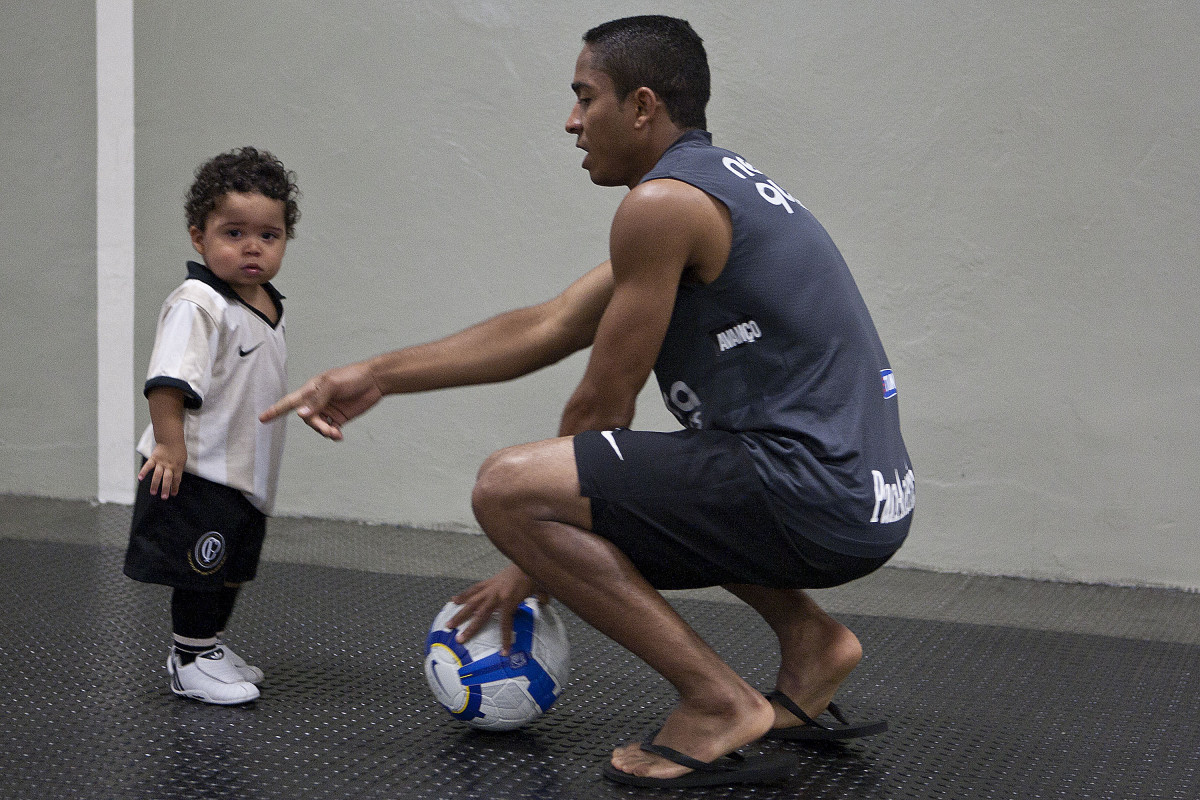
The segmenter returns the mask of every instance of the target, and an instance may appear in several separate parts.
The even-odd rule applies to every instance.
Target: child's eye
[[[228,229],[226,233],[230,238],[240,238],[242,234],[241,229]]]

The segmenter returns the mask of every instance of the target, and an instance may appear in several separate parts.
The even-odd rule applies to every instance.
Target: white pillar
[[[133,0],[96,0],[97,162],[97,434],[98,478],[97,497],[100,502],[132,503],[134,492],[134,379],[133,358],[134,302],[134,105]]]

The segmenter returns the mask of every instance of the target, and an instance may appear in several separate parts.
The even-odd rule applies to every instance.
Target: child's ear
[[[203,258],[204,254],[204,232],[198,226],[191,226],[189,229],[189,235],[194,248]]]

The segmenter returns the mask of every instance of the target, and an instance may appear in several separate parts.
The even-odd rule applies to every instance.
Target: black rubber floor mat
[[[169,633],[167,588],[134,583],[120,575],[121,553],[117,548],[0,539],[0,797],[36,799],[288,798],[529,799],[699,796],[774,798],[1155,798],[1192,800],[1200,795],[1196,757],[1200,749],[1200,647],[1167,643],[883,617],[848,617],[868,655],[837,699],[851,715],[888,717],[890,732],[846,745],[806,746],[762,742],[748,752],[795,752],[801,767],[787,783],[749,788],[658,791],[620,787],[601,778],[600,767],[614,745],[643,736],[673,705],[673,690],[647,667],[567,613],[574,665],[572,680],[551,712],[520,732],[488,735],[471,731],[437,707],[422,676],[422,645],[427,625],[461,580],[390,575],[327,567],[264,563],[258,579],[243,592],[229,641],[268,673],[259,701],[244,707],[212,707],[172,696],[164,669]],[[776,658],[774,641],[758,617],[741,605],[679,600],[681,613],[755,686],[771,687]]]

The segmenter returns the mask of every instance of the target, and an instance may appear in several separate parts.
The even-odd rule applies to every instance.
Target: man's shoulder
[[[679,226],[699,217],[705,217],[709,214],[713,195],[695,182],[671,176],[665,176],[639,183],[623,198],[613,219],[614,231],[633,229],[647,231],[654,235],[654,231],[677,230]]]
[[[673,146],[644,177],[639,187],[651,183],[669,180],[694,186],[710,193],[713,188],[727,186],[731,178],[742,178],[758,172],[743,158],[735,152],[712,145],[705,141],[693,141]]]
[[[704,194],[703,190],[699,188],[692,182],[683,177],[672,175],[662,175],[657,177],[649,178],[635,186],[622,200],[622,204],[629,202],[645,202],[650,203],[663,202],[667,203],[690,199],[698,193]]]

